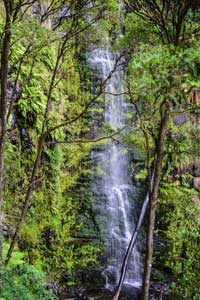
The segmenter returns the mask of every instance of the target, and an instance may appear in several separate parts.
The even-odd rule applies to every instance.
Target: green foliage
[[[137,175],[136,173],[135,179],[139,180],[144,179],[148,178],[147,177],[147,171],[148,170],[145,169],[141,170]]]
[[[135,112],[131,108],[127,113],[127,119],[132,128],[122,139],[130,149],[137,148],[142,162],[134,165],[139,171],[134,179],[143,180],[147,177],[146,162],[147,147],[144,132],[148,136],[150,163],[154,159],[157,137],[164,104],[170,103],[171,118],[168,128],[163,166],[165,170],[160,198],[160,211],[163,215],[162,221],[166,227],[162,232],[169,243],[164,264],[170,270],[177,285],[174,289],[176,296],[189,300],[198,299],[199,277],[199,196],[191,188],[192,173],[189,167],[193,158],[197,162],[198,147],[193,145],[193,141],[199,141],[199,129],[192,127],[190,121],[180,126],[175,125],[173,118],[179,109],[193,109],[186,101],[191,86],[200,87],[199,73],[200,45],[193,35],[186,45],[178,47],[161,44],[159,37],[155,35],[155,26],[136,15],[128,13],[124,22],[118,0],[107,1],[99,0],[94,7],[86,6],[82,8],[83,1],[71,1],[70,6],[71,15],[63,19],[58,29],[51,30],[40,24],[39,18],[31,18],[29,10],[17,20],[12,27],[11,49],[9,60],[9,93],[13,84],[17,83],[18,91],[8,123],[7,140],[5,152],[5,183],[4,224],[6,243],[4,249],[4,259],[23,206],[24,197],[30,178],[47,102],[51,80],[65,32],[70,36],[66,44],[63,58],[58,66],[50,99],[50,109],[46,126],[45,146],[42,153],[41,164],[37,174],[29,210],[19,237],[18,248],[14,253],[9,268],[4,270],[1,300],[50,300],[55,298],[45,289],[45,279],[42,270],[46,271],[49,277],[56,281],[70,285],[80,283],[79,272],[87,272],[98,263],[102,248],[99,238],[92,210],[93,195],[89,190],[91,170],[89,159],[92,144],[73,142],[90,136],[90,122],[96,126],[92,116],[102,117],[104,98],[102,97],[78,119],[91,99],[91,73],[87,63],[85,49],[92,45],[107,47],[109,38],[114,49],[125,50],[130,58],[126,80],[132,93],[131,98],[135,106]],[[185,30],[196,28],[199,19],[190,12],[187,18]],[[0,35],[3,36],[5,14],[0,5]],[[105,123],[101,130],[102,135],[114,133],[110,127]],[[51,132],[47,130],[65,121],[67,125]],[[52,1],[51,5],[57,10],[62,1]],[[88,26],[88,21],[98,16],[94,26]],[[125,37],[115,40],[116,36],[124,29]],[[102,169],[97,167],[97,176],[102,176]],[[25,266],[24,261],[35,266]],[[73,23],[73,15],[78,17]]]
[[[51,292],[47,290],[45,282],[45,278],[43,273],[38,271],[32,266],[24,265],[16,265],[3,270],[3,280],[2,287],[0,293],[0,299],[3,300],[52,300],[56,298]]]
[[[195,116],[184,111],[195,112],[195,106],[187,102],[189,90],[193,86],[200,87],[199,75],[200,47],[199,40],[191,39],[187,45],[176,47],[170,44],[161,44],[154,33],[155,27],[147,25],[144,20],[133,14],[128,14],[126,21],[126,34],[121,44],[127,49],[127,43],[134,52],[130,61],[127,77],[131,94],[131,99],[135,108],[136,119],[134,127],[124,139],[129,147],[133,146],[137,147],[144,158],[147,154],[147,149],[151,163],[156,155],[156,148],[161,120],[165,107],[169,108],[170,115],[164,147],[163,172],[157,220],[156,243],[156,253],[154,265],[159,269],[153,273],[155,280],[157,275],[161,278],[172,278],[174,285],[172,289],[176,299],[185,299],[189,300],[199,299],[199,276],[200,272],[199,255],[199,234],[200,230],[199,215],[199,194],[192,189],[194,169],[197,169],[199,153],[197,149],[199,127],[194,121]],[[146,179],[147,173],[145,167],[137,173],[135,178],[141,180]],[[186,120],[181,124],[175,123],[175,117],[182,112]]]
[[[142,19],[132,13],[129,13],[126,18],[124,22],[125,30],[125,34],[123,38],[122,38],[120,42],[120,46],[126,50],[131,51],[135,51],[133,52],[139,51],[140,46],[143,45],[143,47],[146,43],[145,47],[149,47],[149,43],[153,41],[154,39],[156,43],[156,37],[153,36],[151,26]]]
[[[199,86],[200,82],[197,72],[198,67],[197,64],[200,58],[199,53],[199,43],[194,42],[189,49],[181,47],[179,48],[169,45],[165,46],[161,45],[146,50],[143,45],[138,55],[134,58],[130,64],[130,80],[132,89],[136,95],[135,98],[141,97],[141,101],[146,101],[146,108],[149,109],[151,104],[153,110],[158,109],[162,101],[172,100],[177,105],[182,104],[185,99],[185,92],[189,90],[192,85]]]
[[[163,232],[165,237],[169,242],[169,246],[163,258],[165,262],[165,266],[171,270],[176,282],[172,287],[174,293],[178,296],[182,296],[182,299],[193,300],[198,299],[199,293],[200,267],[199,260],[200,262],[199,247],[199,238],[200,224],[199,220],[200,213],[199,198],[199,194],[193,190],[173,184],[162,183],[159,205],[162,212],[162,222],[164,222],[166,227]]]
[[[12,257],[10,262],[10,266],[14,267],[14,266],[18,265],[18,266],[24,263],[23,259],[25,255],[24,253],[19,251],[15,250]],[[10,245],[6,243],[5,242],[3,249],[3,260],[5,260],[6,256],[8,250]]]
[[[144,156],[147,150],[146,139],[148,138],[149,154],[152,158],[155,152],[155,147],[162,115],[165,107],[169,105],[169,109],[171,117],[168,127],[171,135],[171,142],[169,138],[166,147],[167,151],[171,152],[171,158],[176,166],[180,165],[184,158],[185,164],[189,163],[189,152],[191,152],[191,136],[187,132],[189,123],[182,127],[175,124],[173,118],[176,114],[176,112],[185,109],[193,109],[192,105],[187,104],[186,100],[188,96],[188,92],[193,84],[195,86],[200,86],[198,70],[198,62],[200,58],[199,53],[199,42],[195,41],[188,47],[176,47],[172,45],[164,45],[148,46],[148,50],[144,44],[138,47],[137,52],[134,56],[129,65],[128,76],[127,80],[129,81],[130,89],[132,93],[131,98],[136,110],[136,115],[137,121],[134,127],[125,140],[129,145],[133,144],[136,145]]]
[[[86,8],[81,11],[78,1],[71,6],[71,12],[78,15],[78,21],[75,27],[71,27],[72,19],[67,17],[61,24],[58,30],[51,30],[41,25],[38,18],[32,18],[27,12],[22,19],[17,20],[12,28],[11,48],[9,64],[9,75],[10,85],[17,84],[17,96],[8,123],[9,133],[5,156],[5,201],[4,205],[5,223],[5,240],[10,241],[20,216],[26,191],[30,179],[47,102],[50,85],[57,59],[63,39],[61,32],[81,31],[73,36],[67,42],[63,57],[60,61],[56,74],[50,101],[50,108],[46,130],[78,116],[90,100],[91,79],[90,74],[86,72],[86,79],[81,72],[90,69],[86,65],[86,59],[81,60],[82,50],[78,44],[80,39],[82,44],[83,36],[89,36],[89,31],[85,29],[89,20],[85,19]],[[77,272],[97,263],[100,246],[89,238],[87,243],[87,234],[91,233],[91,216],[92,199],[88,191],[89,185],[84,182],[90,173],[87,161],[92,145],[72,142],[77,139],[81,139],[89,130],[90,108],[88,112],[76,121],[66,126],[50,132],[46,135],[45,144],[42,154],[40,167],[38,171],[28,214],[21,230],[18,243],[18,251],[14,253],[11,264],[20,263],[27,261],[41,270],[45,270],[53,279],[59,281],[65,273],[69,274],[64,282],[70,284],[75,281]],[[91,18],[95,17],[98,12],[98,7],[88,8]],[[110,28],[108,15],[105,15],[105,32]],[[79,243],[79,235],[86,235],[86,241]],[[114,6],[114,0],[110,5],[110,13]],[[3,23],[1,19],[0,28],[2,33]],[[58,8],[58,0],[55,9],[55,12]],[[78,183],[82,180],[82,187]],[[29,297],[20,299],[34,299]],[[6,255],[7,245],[4,250]],[[91,33],[91,38],[95,37]]]

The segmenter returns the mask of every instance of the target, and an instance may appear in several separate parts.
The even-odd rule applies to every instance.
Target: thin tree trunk
[[[139,217],[138,221],[134,230],[128,247],[126,252],[122,266],[120,278],[119,282],[117,286],[113,300],[118,300],[122,287],[126,273],[130,256],[131,256],[133,249],[136,243],[137,238],[146,212],[149,201],[149,190],[147,193],[144,201],[142,207]],[[154,178],[154,170],[150,180],[151,182],[151,190]]]
[[[18,239],[19,234],[28,211],[30,204],[34,188],[34,185],[38,170],[40,166],[41,156],[44,146],[45,142],[45,138],[47,130],[46,126],[48,121],[48,116],[50,108],[51,96],[53,89],[56,76],[60,60],[61,60],[62,56],[62,52],[58,52],[57,58],[56,62],[52,76],[49,88],[46,105],[43,121],[41,133],[39,138],[37,150],[37,154],[33,165],[31,176],[26,194],[23,207],[22,210],[21,215],[17,224],[7,255],[5,263],[7,266],[9,262],[12,257],[13,252]]]
[[[163,116],[161,120],[160,130],[159,133],[156,148],[155,172],[155,174],[153,184],[153,188],[152,193],[150,197],[149,216],[147,239],[146,254],[145,261],[144,276],[143,281],[142,296],[142,300],[148,300],[149,298],[150,279],[151,275],[152,266],[153,248],[153,238],[155,221],[156,213],[156,209],[160,182],[162,167],[163,154],[164,146],[164,142],[166,134],[169,115],[168,109],[166,108]]]
[[[161,287],[159,298],[159,300],[163,300],[163,297],[164,285]]]
[[[5,23],[3,40],[2,44],[1,59],[0,85],[1,89],[0,102],[0,268],[2,265],[2,259],[3,237],[3,211],[2,213],[4,198],[4,179],[3,181],[4,173],[4,152],[5,148],[6,130],[6,122],[7,100],[7,93],[8,71],[8,66],[10,46],[11,30],[11,1],[4,0],[4,4],[6,15],[6,19]]]
[[[24,203],[22,210],[21,215],[18,222],[8,251],[5,263],[6,266],[8,264],[12,256],[13,251],[18,239],[19,233],[21,229],[22,225],[27,214],[29,208],[30,202],[34,188],[34,184],[38,169],[40,164],[41,156],[44,144],[44,136],[41,135],[38,145],[37,156],[35,160],[34,165],[32,171],[31,179],[29,184]]]

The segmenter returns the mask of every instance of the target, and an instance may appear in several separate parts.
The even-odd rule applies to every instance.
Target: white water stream
[[[112,141],[108,141],[106,145],[101,151],[97,153],[98,159],[98,163],[102,170],[102,174],[100,179],[100,183],[96,184],[94,188],[97,200],[96,207],[98,211],[98,222],[101,226],[102,234],[105,243],[106,251],[106,255],[105,268],[103,272],[106,282],[106,287],[111,288],[116,285],[119,279],[122,262],[131,237],[131,233],[133,230],[135,221],[134,210],[135,205],[134,200],[135,189],[131,182],[129,172],[129,156],[124,146],[120,142]],[[126,126],[126,112],[130,104],[127,103],[123,94],[123,71],[120,66],[114,73],[108,82],[105,91],[105,111],[104,120],[112,129],[117,130]],[[110,52],[109,49],[95,49],[90,53],[89,62],[94,70],[98,71],[104,81],[110,73],[114,69],[117,55]],[[140,285],[141,279],[141,268],[140,255],[136,247],[133,252],[126,275],[125,283],[136,286]]]

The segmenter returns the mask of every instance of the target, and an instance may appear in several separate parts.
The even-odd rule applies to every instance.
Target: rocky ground
[[[89,288],[85,289],[80,287],[73,290],[64,290],[60,297],[60,300],[112,300],[113,296],[113,293],[107,289],[99,288],[93,289],[95,288]],[[138,289],[130,288],[132,289],[127,289],[121,293],[120,300],[139,300],[139,291]]]
[[[81,287],[76,287],[64,290],[60,295],[59,299],[62,300],[112,300],[113,296],[113,292],[103,288],[97,288],[89,287],[85,288],[80,286]],[[170,299],[168,293],[167,294],[165,287],[164,289],[162,284],[157,283],[153,283],[151,287],[151,295],[150,299],[157,299],[168,300]],[[140,290],[129,286],[125,286],[124,290],[121,293],[119,300],[139,300],[140,298]]]

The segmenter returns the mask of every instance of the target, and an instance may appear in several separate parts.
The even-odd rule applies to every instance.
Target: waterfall
[[[125,253],[129,243],[136,219],[134,195],[136,197],[136,189],[131,182],[129,171],[129,156],[125,147],[120,141],[111,140],[106,143],[106,146],[95,154],[94,160],[98,161],[98,166],[103,170],[98,180],[94,181],[93,188],[96,200],[95,205],[97,220],[100,226],[105,245],[105,268],[102,274],[105,278],[107,288],[111,288],[115,286],[119,279],[121,267]],[[123,128],[126,124],[126,113],[131,104],[127,103],[123,94],[123,70],[119,66],[107,83],[105,91],[105,109],[104,120],[114,131]],[[114,68],[116,60],[118,54],[110,52],[108,47],[105,49],[96,49],[91,52],[89,58],[89,62],[94,72],[97,70],[104,81]],[[141,279],[141,270],[140,255],[137,246],[133,252],[126,275],[125,283],[136,286],[140,285]]]

